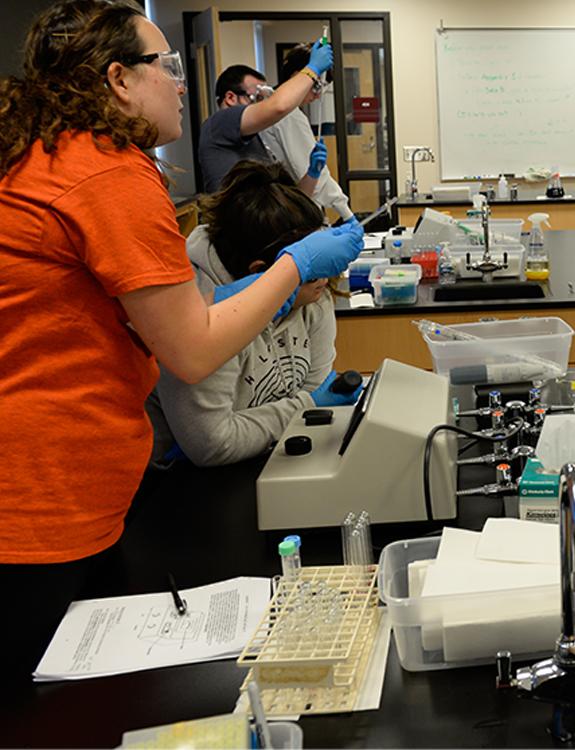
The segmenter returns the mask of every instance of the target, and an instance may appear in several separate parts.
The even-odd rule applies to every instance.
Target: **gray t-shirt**
[[[251,159],[268,162],[272,160],[258,135],[243,137],[240,131],[242,113],[247,105],[238,105],[227,108],[221,109],[212,115],[202,124],[199,142],[199,160],[204,182],[204,190],[209,193],[217,191],[223,178],[236,163],[243,159]]]

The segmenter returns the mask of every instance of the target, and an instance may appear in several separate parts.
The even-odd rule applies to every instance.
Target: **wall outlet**
[[[404,162],[411,162],[413,152],[419,148],[424,148],[421,146],[403,146],[403,158]],[[424,151],[419,151],[415,157],[415,162],[424,161],[431,161],[430,156],[428,152]]]

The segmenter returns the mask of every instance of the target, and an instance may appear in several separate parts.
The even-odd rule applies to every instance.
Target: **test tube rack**
[[[240,689],[244,691],[250,681],[255,680],[258,684],[265,713],[269,716],[281,716],[297,714],[320,714],[353,711],[373,648],[379,623],[378,600],[376,585],[377,566],[344,565],[320,567],[302,567],[296,580],[281,579],[260,623],[238,659],[238,666],[250,669]],[[321,591],[334,600],[335,614],[322,619],[310,616],[301,598],[319,596]]]

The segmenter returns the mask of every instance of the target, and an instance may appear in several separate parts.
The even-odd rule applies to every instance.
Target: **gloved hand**
[[[343,222],[343,225],[348,225],[354,227],[361,226],[359,221],[355,215],[354,213],[353,215]]]
[[[363,248],[363,227],[359,226],[343,225],[338,227],[320,230],[308,235],[303,239],[284,248],[279,252],[277,258],[287,253],[291,255],[299,271],[301,284],[319,278],[327,278],[339,275],[352,261],[356,259]]]
[[[321,172],[327,161],[327,148],[322,138],[315,145],[310,154],[309,165],[307,175],[314,179],[319,179]]]
[[[214,305],[241,292],[264,274],[260,273],[255,273],[236,280],[227,284],[215,287],[213,297]],[[274,321],[287,315],[291,309],[299,290],[299,286],[287,299],[282,305],[273,317]]]
[[[340,394],[330,391],[330,386],[337,376],[336,372],[332,371],[326,378],[320,386],[319,386],[310,394],[314,402],[316,407],[324,407],[348,405],[354,404],[357,400],[363,388],[363,384],[359,386],[356,390],[351,393]]]
[[[309,60],[307,67],[320,76],[329,69],[333,67],[333,51],[330,44],[322,44],[322,40],[318,39],[314,44],[311,50]]]

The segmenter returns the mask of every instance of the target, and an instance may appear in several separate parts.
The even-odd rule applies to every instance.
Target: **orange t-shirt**
[[[79,559],[110,547],[122,533],[124,516],[137,489],[151,452],[152,432],[143,405],[157,378],[157,363],[127,324],[127,315],[115,296],[152,285],[181,283],[194,278],[185,250],[185,241],[178,229],[173,205],[153,162],[137,148],[98,150],[89,133],[63,133],[53,156],[45,153],[39,141],[0,183],[0,440],[2,463],[0,474],[0,563],[47,563]]]

